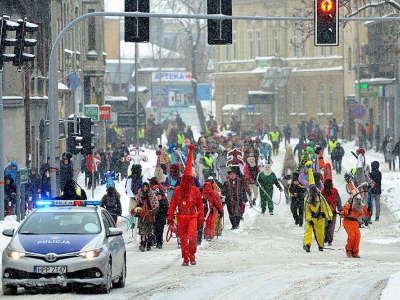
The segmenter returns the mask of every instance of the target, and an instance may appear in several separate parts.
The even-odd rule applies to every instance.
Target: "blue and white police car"
[[[96,292],[109,293],[112,287],[121,288],[125,286],[126,270],[126,248],[121,229],[117,228],[111,216],[107,210],[100,207],[100,201],[48,200],[36,203],[40,207],[33,211],[20,225],[17,229],[7,229],[3,231],[4,235],[12,238],[2,255],[2,289],[4,295],[17,294],[19,286],[26,289],[33,288],[63,287],[70,288],[93,288]]]

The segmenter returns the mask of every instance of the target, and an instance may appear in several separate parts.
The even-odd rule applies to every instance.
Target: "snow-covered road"
[[[198,249],[196,266],[182,267],[180,253],[175,238],[164,245],[162,250],[156,249],[142,253],[138,248],[138,242],[131,238],[131,231],[126,231],[128,275],[125,288],[112,290],[109,295],[95,295],[63,293],[38,293],[34,291],[19,296],[18,299],[97,299],[281,299],[383,299],[399,299],[399,295],[395,288],[387,289],[385,298],[380,296],[388,283],[390,276],[400,272],[399,247],[400,243],[399,218],[400,205],[396,191],[400,181],[400,172],[387,172],[387,166],[382,166],[383,174],[383,193],[380,222],[375,222],[369,227],[361,229],[360,259],[347,258],[344,251],[347,235],[342,226],[335,234],[333,245],[322,252],[319,252],[314,239],[310,254],[302,249],[304,229],[295,225],[284,197],[275,188],[274,201],[281,203],[275,207],[274,216],[261,214],[248,206],[239,230],[232,231],[227,212],[225,216],[225,226],[221,237],[210,242],[206,242]],[[352,143],[345,146],[346,154],[343,162],[345,171],[356,163],[349,151],[356,149]],[[339,190],[343,203],[347,200],[344,184],[343,175],[334,175],[334,184]],[[149,160],[144,171],[149,173],[155,162],[155,155],[146,149]],[[381,154],[367,152],[367,162],[374,160],[382,161]],[[273,167],[274,172],[278,172],[284,154],[282,150]],[[7,238],[0,237],[1,250],[5,247]],[[96,197],[104,193],[104,187],[97,187]],[[124,181],[116,186],[124,196],[123,189]],[[392,285],[399,286],[399,280],[393,280]],[[125,230],[126,226],[122,221],[119,225]],[[16,299],[2,296],[1,299]],[[127,212],[127,203],[123,210]],[[0,228],[7,227],[3,223]],[[339,228],[338,221],[335,229]]]

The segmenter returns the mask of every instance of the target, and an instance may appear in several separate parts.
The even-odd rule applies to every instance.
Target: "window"
[[[297,88],[296,84],[293,84],[292,87],[292,103],[291,103],[292,105],[291,112],[298,112],[298,107],[299,109],[297,99]]]
[[[274,54],[278,54],[279,52],[279,34],[278,30],[274,29],[276,30],[273,30],[273,40],[274,50]]]
[[[225,89],[225,105],[230,103],[229,98],[229,87],[226,86]]]
[[[95,50],[96,48],[96,18],[89,18],[88,23],[88,50]],[[92,13],[96,11],[93,9],[88,9],[88,13]]]
[[[322,84],[320,84],[319,94],[320,102],[320,112],[325,112],[325,102],[324,95],[325,93],[324,89],[324,85]]]
[[[263,55],[261,55],[262,51],[261,36],[261,31],[259,30],[257,30],[255,34],[256,34],[256,56],[259,57]]]
[[[237,46],[236,33],[233,33],[232,36],[232,58],[233,60],[237,60]]]
[[[297,56],[297,31],[295,28],[291,30],[292,47],[292,56],[295,57]]]
[[[236,98],[237,95],[236,86],[233,86],[233,104],[236,104],[236,100],[237,96]]]
[[[351,72],[352,70],[352,49],[350,46],[348,49],[348,71]]]
[[[304,84],[302,85],[301,98],[301,102],[300,106],[301,112],[305,112],[306,110],[306,85]]]
[[[171,49],[171,44],[170,37],[168,36],[164,36],[164,48],[169,49]]]
[[[300,51],[300,55],[301,57],[305,57],[306,55],[306,41],[305,43],[306,39],[305,30],[301,30],[301,39],[302,43]]]
[[[319,55],[321,56],[325,56],[325,47],[319,47]]]
[[[328,89],[328,112],[333,112],[333,85],[331,84],[329,84]]]
[[[254,58],[254,42],[253,33],[252,31],[248,31],[247,36],[248,34],[248,59],[250,59]]]
[[[330,46],[332,47],[329,47],[329,55],[332,56],[334,55],[334,47]]]

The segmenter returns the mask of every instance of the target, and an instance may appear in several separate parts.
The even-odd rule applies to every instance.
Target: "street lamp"
[[[279,126],[278,115],[279,117],[278,100],[278,94],[279,88],[282,88],[286,86],[289,77],[291,72],[292,68],[288,67],[270,67],[265,71],[263,82],[261,86],[263,88],[274,88],[274,114],[275,126]]]

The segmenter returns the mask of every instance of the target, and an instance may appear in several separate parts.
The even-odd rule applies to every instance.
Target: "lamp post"
[[[273,88],[274,94],[274,118],[275,126],[279,126],[279,98],[278,96],[279,92],[279,88],[285,87],[289,78],[292,68],[288,67],[282,67],[282,58],[276,58],[280,61],[280,66],[276,67],[271,67],[267,68],[265,73],[263,82],[261,86],[263,88]]]

